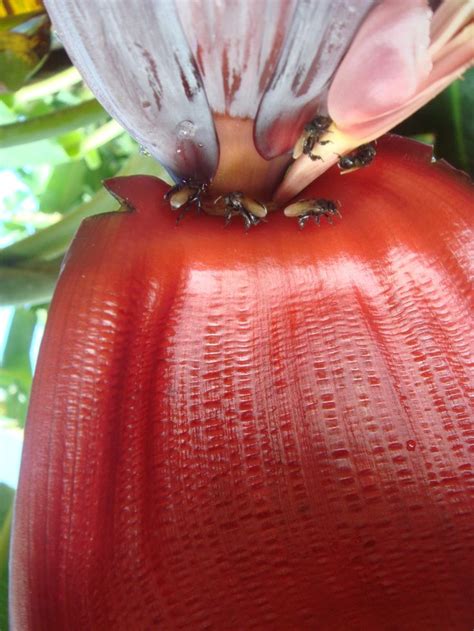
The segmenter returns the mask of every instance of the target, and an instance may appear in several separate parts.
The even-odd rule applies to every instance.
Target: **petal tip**
[[[157,177],[149,175],[133,175],[129,176],[114,177],[104,180],[103,184],[107,191],[122,204],[126,205],[128,209],[133,210],[137,208],[141,202],[151,198],[162,199],[169,186]]]

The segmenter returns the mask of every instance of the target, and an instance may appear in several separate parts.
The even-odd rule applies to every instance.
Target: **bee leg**
[[[179,224],[188,213],[191,208],[191,204],[188,203],[181,208],[179,213],[176,219],[176,224]]]
[[[308,213],[302,214],[302,215],[298,217],[298,223],[299,227],[301,230],[304,229],[305,226],[307,222],[311,215],[311,214],[309,211]]]
[[[248,231],[254,224],[249,214],[250,213],[244,212],[241,213],[241,215],[245,225],[245,231],[248,232]]]
[[[230,208],[226,210],[224,216],[225,220],[224,225],[225,227],[229,225],[232,220],[233,214],[233,209]]]

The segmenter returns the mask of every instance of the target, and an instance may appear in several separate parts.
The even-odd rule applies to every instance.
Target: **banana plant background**
[[[166,179],[166,174],[105,112],[82,82],[79,75],[50,31],[48,18],[39,0],[0,0],[0,442],[6,432],[20,432],[25,418],[36,354],[62,258],[75,232],[84,217],[117,209],[116,201],[102,189],[101,181],[117,174],[153,174]],[[396,132],[434,144],[436,157],[474,175],[474,69],[428,105],[406,121]],[[13,488],[0,482],[0,631],[7,630],[7,578],[8,546]]]

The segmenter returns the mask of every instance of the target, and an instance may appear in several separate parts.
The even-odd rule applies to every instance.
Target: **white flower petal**
[[[175,0],[184,31],[199,68],[211,109],[216,113],[244,119],[249,118],[254,119],[262,96],[275,68],[283,38],[289,27],[296,0],[211,0]]]
[[[216,170],[219,150],[212,118],[199,74],[183,32],[172,0],[133,0],[45,0],[46,6],[63,44],[89,86],[106,110],[124,126],[137,141],[168,169],[182,177],[208,179]]]
[[[376,4],[374,0],[338,0],[328,1],[300,0],[297,4],[272,80],[264,96],[257,115],[256,126],[256,143],[259,150],[265,157],[270,158],[288,151],[295,143],[302,130],[303,125],[319,111],[326,112],[326,94],[328,85],[356,31],[369,10]]]

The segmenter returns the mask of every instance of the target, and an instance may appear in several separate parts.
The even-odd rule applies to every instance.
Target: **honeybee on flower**
[[[341,157],[385,133],[441,91],[473,63],[472,45],[474,5],[472,0],[445,0],[440,3],[423,0],[283,1],[271,0],[215,2],[211,0],[164,0],[153,2],[48,0],[46,4],[65,47],[98,99],[144,148],[167,168],[177,182],[192,181],[207,184],[209,200],[238,190],[257,203],[287,202]],[[292,154],[309,122],[319,116],[328,123],[312,136],[318,160],[309,160],[308,151]],[[205,209],[225,214],[225,208],[202,202]]]

